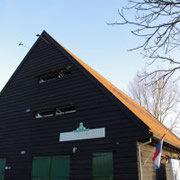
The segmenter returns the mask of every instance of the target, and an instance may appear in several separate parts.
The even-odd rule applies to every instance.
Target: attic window
[[[44,83],[44,82],[58,78],[58,73],[56,72],[51,72],[49,73],[48,73],[44,75],[42,75],[39,79],[39,83]]]
[[[75,105],[69,105],[61,107],[60,107],[56,109],[56,115],[60,115],[70,113],[76,112]]]
[[[67,66],[63,68],[52,72],[49,72],[40,76],[39,77],[39,83],[43,83],[48,81],[53,80],[64,77],[65,76],[70,75],[71,73],[71,66]]]
[[[47,110],[43,110],[35,112],[35,118],[37,119],[45,117],[50,117],[52,116],[66,114],[76,112],[76,108],[74,104],[68,104],[70,105],[66,105],[56,108],[49,109]]]
[[[66,67],[60,70],[59,72],[59,76],[58,77],[60,78],[71,74],[71,67],[70,66],[66,66]]]
[[[54,115],[54,110],[47,110],[45,111],[45,110],[40,112],[36,112],[35,117],[36,119],[45,117],[49,117]]]

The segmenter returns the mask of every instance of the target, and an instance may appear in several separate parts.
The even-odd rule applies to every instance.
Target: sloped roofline
[[[162,136],[167,129],[162,123],[161,123],[145,109],[135,101],[129,97],[115,86],[98,73],[81,60],[68,50],[50,36],[47,32],[43,31],[44,32],[40,35],[47,38],[49,42],[55,45],[58,49],[67,53],[67,55],[71,56],[74,60],[90,74],[106,89],[120,102],[136,117],[141,121],[144,126],[149,128],[149,132],[157,138],[158,137],[162,137]],[[39,41],[41,37],[39,37],[30,50],[26,55],[23,60],[15,71],[2,90],[0,94],[0,98],[2,96],[8,87],[11,82],[15,77],[16,73],[21,69],[27,58],[26,58],[32,51],[35,47],[36,45]],[[165,137],[165,141],[169,144],[174,146],[180,148],[180,139],[175,135],[171,132],[168,132],[166,136]]]
[[[29,55],[33,50],[40,40],[39,37],[36,42],[35,42],[31,48],[27,53],[19,65],[15,70],[11,76],[10,78],[2,89],[0,93],[0,97],[3,96],[4,93],[9,86],[10,84],[14,79],[19,70],[20,70],[28,59],[27,57],[29,56]]]
[[[111,93],[122,103],[137,117],[147,126],[149,127],[149,131],[154,134],[155,137],[162,137],[165,132],[166,132],[167,128],[159,121],[144,108],[135,101],[128,96],[123,92],[107,80],[101,75],[98,73],[85,63],[58,42],[51,37],[47,32],[43,31],[42,35],[48,38],[49,41],[51,41],[51,43],[56,43],[57,46],[57,44],[62,48],[75,60],[86,70],[99,82]],[[165,137],[165,141],[168,143],[177,147],[180,148],[180,140],[176,135],[169,131]]]

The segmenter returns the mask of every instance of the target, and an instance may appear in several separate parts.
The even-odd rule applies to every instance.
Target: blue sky
[[[118,21],[119,17],[117,11],[119,9],[124,5],[126,5],[127,0],[64,0],[33,0],[29,1],[21,0],[0,0],[0,20],[1,24],[0,37],[0,88],[1,90],[24,57],[28,51],[28,49],[18,45],[21,41],[30,48],[37,39],[36,34],[41,33],[44,29],[54,38],[73,53],[97,71],[123,91],[127,91],[128,82],[133,79],[134,76],[138,70],[142,70],[145,65],[145,61],[139,52],[128,52],[127,49],[138,45],[140,40],[131,35],[129,27],[121,26],[108,26],[105,22],[111,22]]]

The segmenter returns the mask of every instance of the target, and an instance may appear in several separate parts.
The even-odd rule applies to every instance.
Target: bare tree
[[[178,49],[180,46],[180,0],[128,0],[128,5],[120,10],[118,11],[120,18],[120,22],[110,23],[108,24],[113,25],[132,25],[136,28],[131,31],[133,35],[140,37],[144,39],[143,43],[138,46],[129,50],[133,50],[142,49],[143,51],[143,55],[151,59],[149,63],[150,64],[154,63],[160,60],[169,64],[167,68],[159,69],[143,74],[143,79],[149,76],[153,76],[157,74],[157,72],[161,72],[161,76],[155,81],[163,79],[164,84],[162,84],[162,88],[164,86],[171,76],[174,76],[175,81],[176,80],[180,79],[179,71],[180,69],[180,61],[171,56],[173,51]],[[130,14],[134,14],[133,19],[129,19]],[[154,82],[151,81],[147,84],[150,85],[157,82]]]
[[[180,115],[179,110],[177,113],[178,107],[178,100],[177,85],[176,85],[170,80],[169,80],[164,88],[160,88],[164,82],[163,78],[158,81],[156,80],[161,76],[162,76],[160,72],[155,76],[154,75],[154,79],[150,79],[152,81],[156,82],[147,87],[146,85],[146,81],[149,81],[150,77],[146,79],[145,80],[145,81],[141,81],[140,76],[139,78],[138,73],[133,80],[129,84],[129,95],[136,101],[146,109],[153,115],[161,122],[166,125],[170,128],[176,132],[178,131],[178,124],[180,117]]]

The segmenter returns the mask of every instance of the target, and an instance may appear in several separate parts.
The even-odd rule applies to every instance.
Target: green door
[[[69,180],[70,170],[70,160],[69,156],[59,156],[55,157],[52,157],[51,172],[51,178],[49,179],[54,180]]]
[[[56,156],[54,157],[36,157],[33,159],[32,166],[32,180],[69,180],[70,166],[70,157],[68,156]]]
[[[0,159],[0,180],[4,180],[5,173],[5,169],[6,159]]]
[[[36,157],[33,159],[32,166],[32,180],[49,180],[49,176],[50,166],[51,158],[49,157]]]
[[[112,152],[108,152],[106,153],[94,153],[93,155],[93,159],[92,166],[93,164],[92,170],[93,180],[113,180],[113,156]]]

